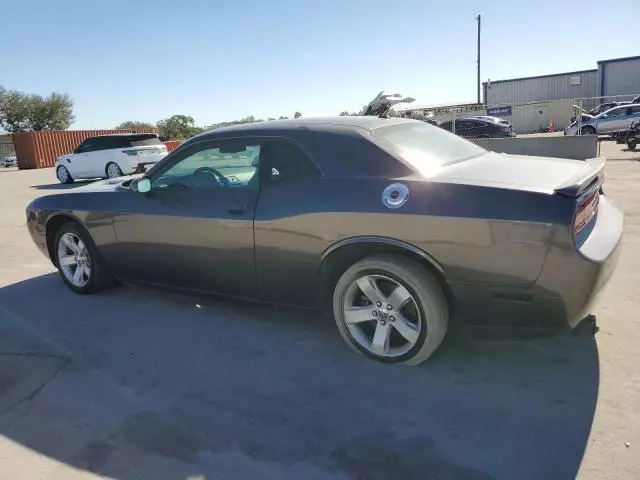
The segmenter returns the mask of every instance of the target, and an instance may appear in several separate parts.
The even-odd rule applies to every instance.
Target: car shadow
[[[55,183],[47,184],[33,185],[30,187],[34,189],[45,190],[64,190],[71,189],[82,186],[86,185],[93,182],[93,180],[89,181],[79,181],[69,184]]]
[[[590,325],[553,337],[522,340],[489,340],[458,332],[448,337],[438,354],[420,367],[410,368],[375,363],[353,353],[344,345],[331,320],[314,312],[172,293],[129,286],[90,296],[73,295],[53,273],[4,287],[0,291],[0,435],[70,467],[121,480],[144,478],[232,478],[503,479],[575,478],[585,450],[598,397],[599,377],[598,351]]]

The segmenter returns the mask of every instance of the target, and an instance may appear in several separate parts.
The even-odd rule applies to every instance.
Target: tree
[[[340,112],[339,116],[355,116],[359,115],[359,114],[355,112],[351,113],[347,111],[343,111],[341,112]]]
[[[160,120],[157,124],[158,133],[160,137],[170,140],[180,140],[190,138],[203,130],[195,126],[195,122],[192,117],[184,115],[174,115],[166,119]]]
[[[279,120],[285,120],[289,118],[286,116],[281,116],[280,115]]]
[[[120,130],[133,130],[154,129],[155,127],[150,123],[142,121],[125,121],[114,128]]]
[[[0,127],[9,132],[39,131],[50,130],[66,130],[74,120],[73,111],[73,101],[68,94],[52,93],[48,97],[32,94],[28,94],[15,90],[7,91],[0,86]]]
[[[294,119],[297,119],[302,117],[302,116],[301,112],[297,111],[294,114]]]
[[[207,129],[208,130],[234,125],[258,122],[262,122],[262,119],[257,119],[252,115],[251,115],[238,120],[217,123],[209,126]]]

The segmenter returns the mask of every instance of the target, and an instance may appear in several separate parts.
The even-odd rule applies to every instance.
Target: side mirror
[[[150,191],[151,189],[151,183],[149,178],[145,177],[140,177],[135,183],[135,190],[141,193],[146,193]]]

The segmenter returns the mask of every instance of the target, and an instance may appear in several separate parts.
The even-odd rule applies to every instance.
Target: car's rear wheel
[[[363,259],[350,267],[342,274],[335,287],[333,297],[333,306],[335,321],[344,340],[356,352],[378,361],[413,366],[422,363],[436,351],[446,334],[449,314],[447,300],[440,285],[434,276],[419,264],[405,257],[396,255],[378,255]]]
[[[105,171],[108,178],[117,178],[123,175],[123,173],[119,166],[115,163],[113,162],[109,162],[106,166]]]
[[[634,139],[629,139],[627,143],[628,148],[631,150],[635,150],[637,146],[637,141]]]
[[[88,233],[75,222],[69,222],[62,225],[55,235],[54,246],[55,263],[64,282],[70,289],[77,293],[86,294],[94,292],[114,285],[115,281],[108,271],[102,260],[96,247]]]
[[[596,129],[592,126],[586,125],[588,126],[583,126],[581,129],[581,135],[595,135],[596,133]]]
[[[74,180],[67,168],[64,166],[58,166],[56,170],[56,176],[61,183],[66,184],[70,184],[74,182]]]

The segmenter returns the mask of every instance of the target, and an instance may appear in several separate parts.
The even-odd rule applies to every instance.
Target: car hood
[[[552,193],[561,186],[566,186],[568,182],[581,178],[585,175],[585,166],[589,170],[597,168],[587,161],[546,157],[517,155],[489,152],[480,156],[448,166],[441,170],[432,180],[450,183],[455,183],[539,192]]]
[[[117,191],[124,189],[128,189],[128,186],[131,181],[143,175],[141,174],[134,174],[106,180],[98,181],[85,185],[74,188],[70,191],[74,193],[106,192]]]

